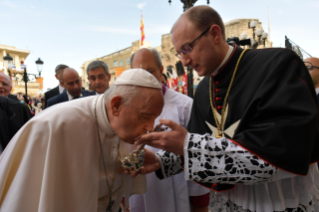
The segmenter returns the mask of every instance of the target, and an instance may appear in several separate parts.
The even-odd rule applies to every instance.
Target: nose
[[[191,61],[190,57],[186,54],[183,54],[181,58],[181,61],[184,67],[187,66],[189,66]]]
[[[153,130],[154,122],[154,120],[151,120],[153,121],[149,121],[145,126],[145,129],[150,132],[151,131]]]

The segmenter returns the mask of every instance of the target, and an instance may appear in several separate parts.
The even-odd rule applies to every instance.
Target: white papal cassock
[[[104,94],[72,101],[60,104],[46,110],[30,120],[12,139],[0,158],[0,212],[19,212],[23,211],[32,212],[38,211],[49,212],[82,212],[105,211],[107,205],[108,189],[106,185],[105,176],[100,150],[94,113],[94,108],[96,103],[100,137],[102,142],[103,152],[105,158],[108,177],[116,176],[112,196],[115,201],[113,212],[118,211],[120,202],[123,195],[130,196],[131,194],[144,193],[146,189],[145,176],[139,176],[133,179],[126,175],[117,173],[115,166],[118,160],[116,156],[118,152],[117,144],[121,143],[119,149],[121,157],[127,156],[136,146],[121,141],[112,129],[108,121],[104,104]]]
[[[133,195],[130,199],[130,206],[131,212],[191,212],[190,207],[189,196],[199,196],[210,192],[209,190],[202,186],[192,181],[185,181],[184,172],[159,181],[154,172],[147,174],[147,192],[144,194]],[[190,117],[192,103],[192,99],[187,96],[166,88],[164,95],[164,106],[161,114],[155,121],[155,125],[159,124],[159,119],[169,119],[181,125],[186,128]],[[160,149],[149,146],[145,147],[157,153]]]

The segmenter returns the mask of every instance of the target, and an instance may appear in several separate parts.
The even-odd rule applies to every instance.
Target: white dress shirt
[[[75,98],[67,91],[67,93],[69,101]],[[81,93],[80,96],[81,97],[84,95]]]
[[[65,88],[59,84],[59,93],[61,94],[64,90]]]

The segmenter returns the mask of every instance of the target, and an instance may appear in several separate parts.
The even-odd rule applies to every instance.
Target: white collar
[[[59,84],[59,92],[60,94],[63,93],[63,92],[65,88]]]
[[[219,65],[211,75],[214,76],[218,73],[219,69],[224,65],[229,58],[234,48],[234,47],[229,45],[229,47],[227,53],[224,58],[220,65]]]
[[[94,116],[95,118],[95,108],[96,110],[97,119],[99,126],[100,130],[108,136],[106,137],[112,137],[116,134],[115,133],[110,124],[106,113],[105,102],[105,100],[104,95],[99,95],[95,97],[92,103],[92,113]]]
[[[69,93],[67,90],[68,99],[71,100],[75,98],[70,94]],[[81,91],[80,97],[84,96],[83,95]]]
[[[315,89],[316,91],[317,96],[319,93],[319,87]]]

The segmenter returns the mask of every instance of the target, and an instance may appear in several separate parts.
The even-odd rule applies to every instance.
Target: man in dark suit
[[[65,89],[62,94],[60,94],[48,100],[47,107],[49,107],[56,104],[68,101],[82,97],[93,95],[95,95],[95,92],[85,91],[87,90],[82,90],[82,81],[77,71],[71,68],[65,68],[62,73],[62,85],[63,85]]]
[[[4,97],[8,98],[10,107],[12,108],[12,110],[15,114],[15,120],[16,120],[19,127],[19,130],[31,117],[31,113],[28,107],[25,105],[15,100],[13,100],[9,98],[8,97],[12,89],[12,85],[11,81],[9,77],[3,73],[0,73],[0,96],[4,96]]]
[[[1,154],[1,153],[5,148],[11,139],[15,134],[18,130],[18,125],[15,119],[15,115],[12,110],[9,103],[9,99],[2,96],[0,96],[0,156]]]
[[[63,93],[64,89],[63,84],[62,86],[62,81],[61,76],[63,69],[68,68],[68,66],[66,65],[61,64],[57,66],[55,70],[55,76],[58,81],[59,79],[59,85],[51,90],[46,92],[44,95],[45,101],[45,107],[47,107],[47,103],[48,99],[49,99],[62,93]]]

